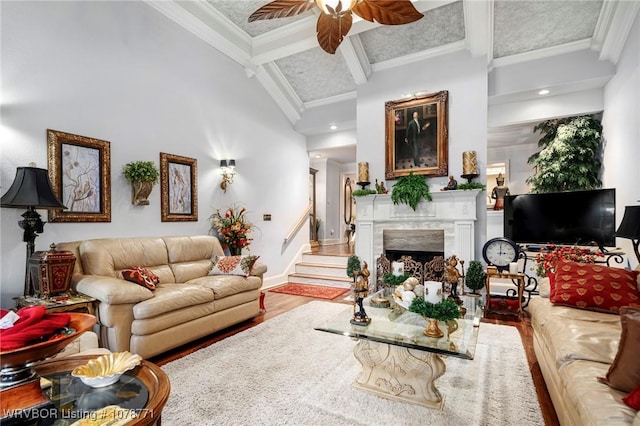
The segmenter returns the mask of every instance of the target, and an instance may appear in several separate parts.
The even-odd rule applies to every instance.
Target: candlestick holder
[[[479,174],[475,173],[471,174],[465,174],[461,175],[462,178],[467,179],[468,183],[471,183],[473,179],[479,176]]]
[[[357,182],[357,185],[360,185],[362,190],[364,190],[367,188],[364,188],[370,184],[370,182]]]

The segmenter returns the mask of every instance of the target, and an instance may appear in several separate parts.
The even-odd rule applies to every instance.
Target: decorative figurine
[[[442,188],[441,191],[454,190],[456,190],[458,185],[456,180],[455,180],[453,175],[449,176],[449,181],[446,187]]]
[[[445,268],[445,275],[444,277],[445,281],[451,285],[451,292],[449,297],[455,299],[459,299],[457,288],[461,275],[456,267],[458,263],[457,255],[452,255],[448,260],[447,264]]]
[[[351,324],[365,326],[369,324],[371,320],[367,315],[364,309],[363,302],[364,298],[368,296],[369,286],[369,280],[370,272],[365,261],[362,265],[362,269],[358,271],[353,272],[355,280],[354,287],[355,304],[354,305],[354,315],[350,322]],[[358,309],[356,312],[356,306]]]
[[[505,181],[504,175],[500,172],[496,178],[497,186],[492,189],[491,198],[496,200],[494,205],[493,210],[504,210],[504,196],[510,195],[508,187],[504,185]]]

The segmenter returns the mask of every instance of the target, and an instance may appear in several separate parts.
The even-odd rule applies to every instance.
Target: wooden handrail
[[[284,239],[284,243],[287,243],[300,229],[304,223],[308,218],[312,208],[311,204],[309,207],[302,215],[291,230]]]

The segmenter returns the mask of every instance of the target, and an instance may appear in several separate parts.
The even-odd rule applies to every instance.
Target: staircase
[[[348,255],[319,254],[303,253],[302,260],[295,265],[295,272],[289,275],[288,280],[289,283],[305,284],[326,286],[344,288],[350,288],[351,284],[353,280],[347,276],[346,271]]]

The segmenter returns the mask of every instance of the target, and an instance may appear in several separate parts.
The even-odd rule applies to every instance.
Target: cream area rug
[[[480,425],[515,425],[519,426],[544,425],[540,409],[519,334],[513,327],[481,323],[474,361],[444,356],[447,372],[435,383],[445,398],[443,411],[432,410],[421,406],[387,400],[352,388],[351,384],[360,372],[360,365],[352,353],[355,342],[347,337],[314,330],[314,326],[345,309],[353,309],[349,305],[315,301],[309,303],[163,366],[171,381],[171,394],[162,414],[163,425],[171,425],[446,425],[457,426]]]

